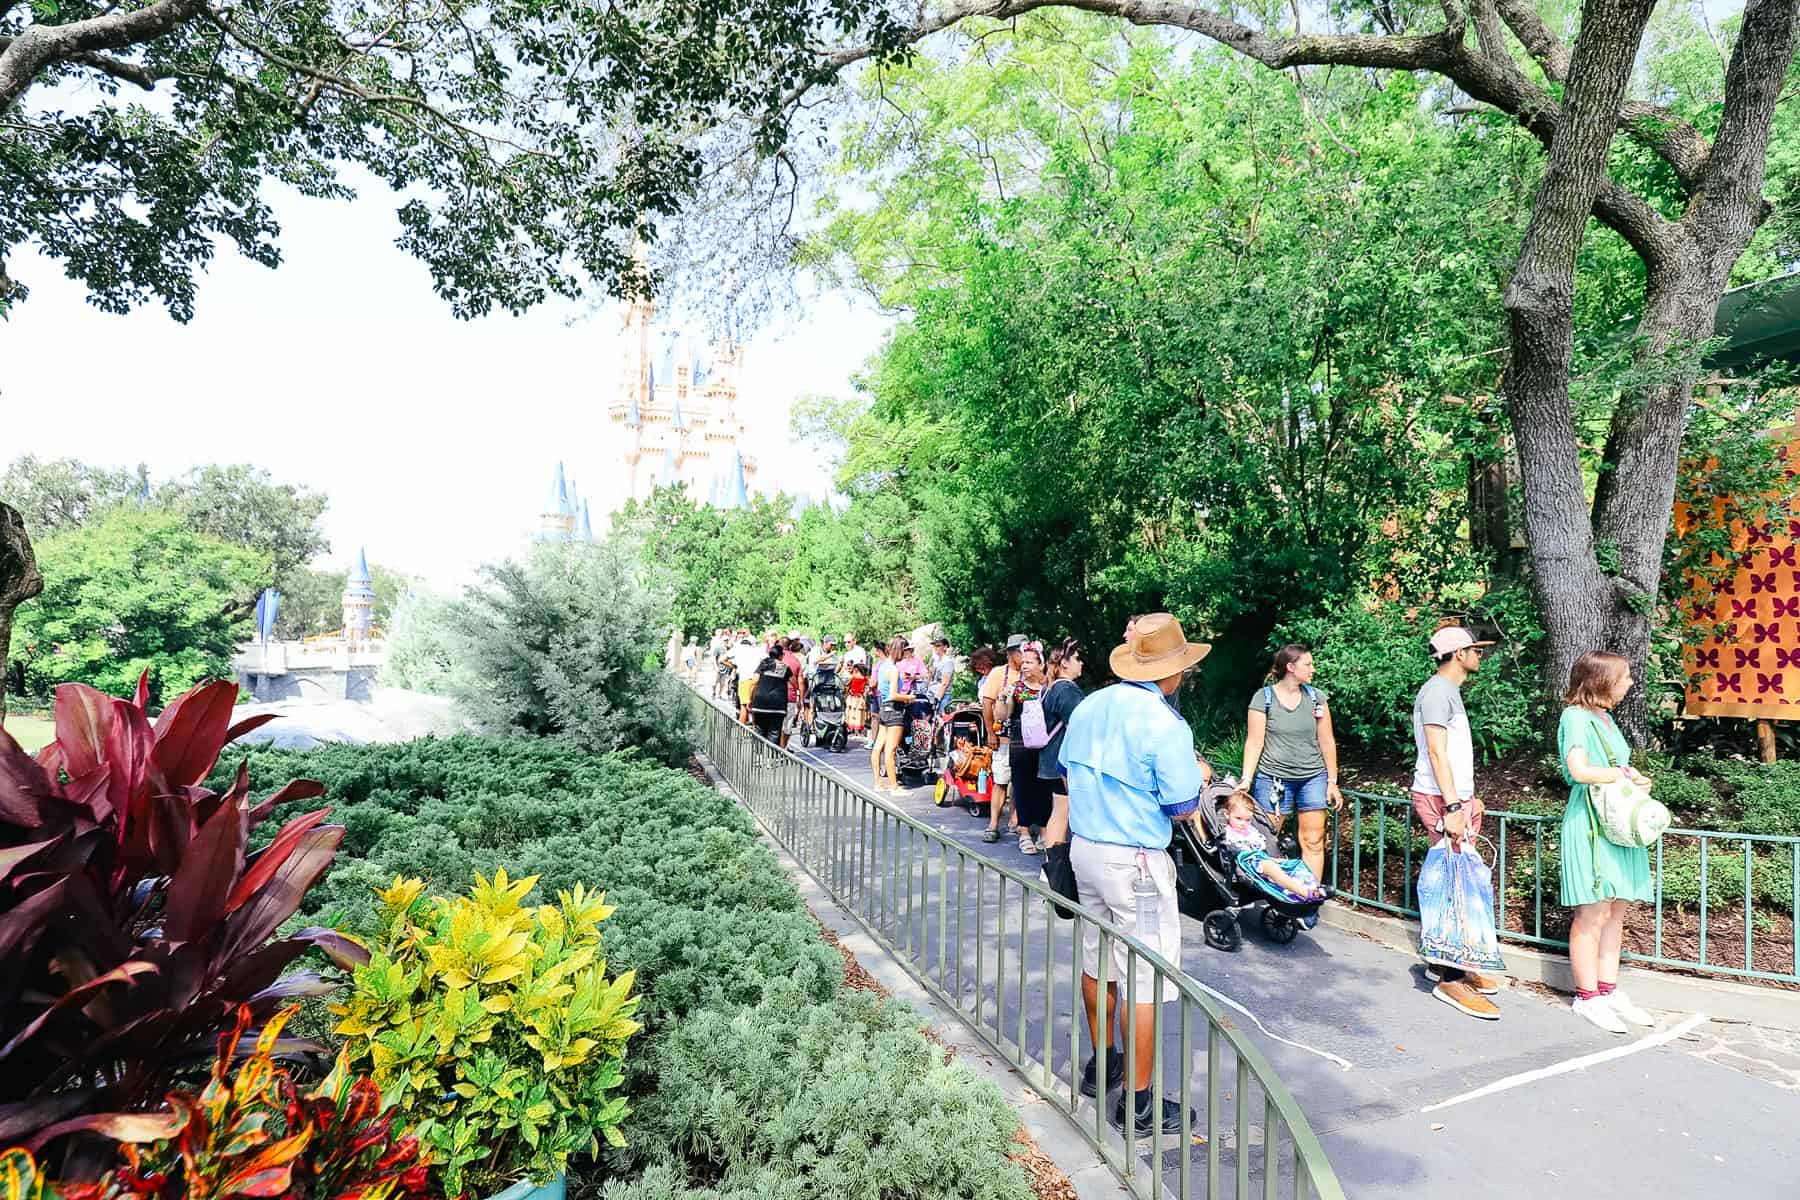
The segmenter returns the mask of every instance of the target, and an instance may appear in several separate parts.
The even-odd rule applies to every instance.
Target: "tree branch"
[[[1498,15],[1551,81],[1558,83],[1567,82],[1570,53],[1560,39],[1553,34],[1527,0],[1494,0]]]
[[[200,0],[157,0],[146,7],[126,12],[116,12],[62,25],[31,24],[0,52],[0,113],[7,113],[45,70],[56,63],[74,60],[75,56],[108,50],[117,50],[155,40],[194,18],[200,7]]]
[[[1800,0],[1749,0],[1726,74],[1724,97],[1719,127],[1684,221],[1706,243],[1739,245],[1729,227],[1747,219],[1752,230],[1765,219],[1770,208],[1761,195],[1773,115],[1800,32]]]
[[[145,65],[133,63],[107,55],[89,52],[82,52],[66,56],[62,61],[78,63],[124,81],[133,83],[147,90],[153,90],[157,83],[166,76]],[[10,37],[0,37],[0,55],[16,40]]]

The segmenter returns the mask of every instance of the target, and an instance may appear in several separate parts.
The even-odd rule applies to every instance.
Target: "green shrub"
[[[1354,604],[1286,623],[1271,636],[1272,646],[1292,641],[1311,646],[1318,668],[1317,683],[1329,696],[1335,733],[1345,745],[1376,754],[1394,754],[1412,745],[1411,714],[1413,698],[1434,669],[1426,644],[1437,623],[1432,614],[1385,602],[1369,605]],[[1516,625],[1464,690],[1476,749],[1487,759],[1502,757],[1536,742],[1543,708],[1535,648],[1542,632],[1515,620]]]
[[[1730,790],[1731,806],[1736,815],[1723,827],[1732,831],[1793,836],[1800,836],[1800,762],[1787,761],[1765,764],[1729,759],[1718,762],[1718,776]]]
[[[1634,757],[1634,764],[1654,781],[1654,797],[1668,807],[1677,827],[1712,829],[1730,828],[1719,791],[1708,777],[1707,767],[1717,765],[1703,756],[1684,756],[1679,764],[1667,755],[1650,752]]]
[[[795,1197],[904,1196],[917,1200],[1025,1200],[1033,1194],[1020,1169],[1004,1161],[1018,1123],[994,1085],[945,1060],[944,1051],[921,1036],[916,1015],[906,1006],[851,992],[814,1004],[789,984],[773,984],[756,1007],[734,1011],[705,1009],[678,1025],[653,1049],[661,1086],[642,1101],[625,1127],[631,1144],[677,1155],[723,1177],[728,1190],[735,1174],[767,1170],[799,1182]]]

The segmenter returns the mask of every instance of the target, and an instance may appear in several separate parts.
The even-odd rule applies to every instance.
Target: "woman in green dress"
[[[1558,731],[1559,755],[1571,792],[1561,826],[1561,903],[1575,909],[1569,940],[1569,954],[1577,990],[1572,1011],[1614,1035],[1627,1033],[1626,1023],[1650,1026],[1655,1021],[1617,988],[1624,921],[1631,903],[1655,898],[1647,849],[1614,844],[1597,828],[1589,799],[1589,787],[1628,778],[1647,790],[1652,782],[1629,766],[1630,747],[1610,713],[1634,685],[1627,659],[1608,652],[1593,651],[1583,654],[1573,666]]]

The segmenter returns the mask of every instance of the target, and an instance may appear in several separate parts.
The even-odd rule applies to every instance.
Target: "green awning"
[[[1800,362],[1800,272],[1793,272],[1726,291],[1721,300],[1715,320],[1715,335],[1726,338],[1726,343],[1706,358],[1707,367],[1717,369],[1734,368],[1776,360]]]

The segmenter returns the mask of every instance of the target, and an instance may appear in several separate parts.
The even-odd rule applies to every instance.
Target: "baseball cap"
[[[1468,628],[1461,626],[1446,626],[1436,631],[1430,638],[1430,648],[1433,656],[1438,658],[1467,648],[1493,646],[1495,642],[1478,640]]]
[[[1009,651],[1020,650],[1026,645],[1028,638],[1023,634],[1016,633],[1009,636],[1006,642],[1006,649]]]
[[[940,633],[932,639],[932,646],[948,646],[950,643],[946,635]]]

